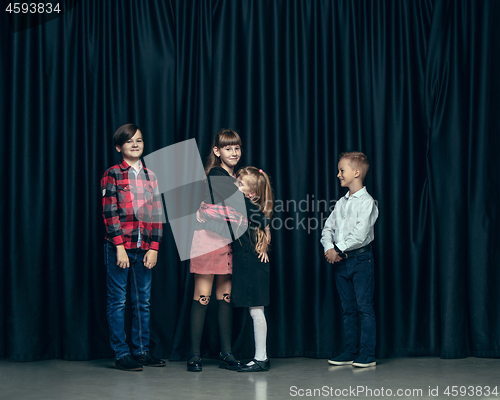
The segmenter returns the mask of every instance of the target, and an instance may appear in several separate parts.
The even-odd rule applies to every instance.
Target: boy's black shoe
[[[339,365],[337,366],[344,365],[352,365],[355,358],[355,355],[348,353],[343,353],[338,356],[334,358],[328,359],[328,363],[332,365]]]
[[[356,358],[352,364],[355,367],[364,368],[374,366],[376,365],[376,359],[373,357],[362,354],[357,358]]]
[[[163,367],[167,364],[162,360],[155,357],[149,352],[146,352],[142,354],[137,356],[133,357],[137,363],[141,364],[145,366],[158,367]]]
[[[138,364],[129,354],[117,360],[116,359],[115,365],[117,369],[128,371],[142,371],[143,369],[142,365]]]

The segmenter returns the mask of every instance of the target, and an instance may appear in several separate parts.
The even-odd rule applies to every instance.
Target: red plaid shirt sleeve
[[[162,206],[161,197],[159,191],[157,180],[153,172],[149,170],[148,171],[150,178],[151,185],[153,189],[153,202],[151,210],[151,249],[159,251],[159,245],[162,239],[163,232],[162,215]]]
[[[112,241],[116,245],[122,245],[125,241],[122,233],[120,219],[118,213],[118,206],[117,185],[114,170],[117,168],[111,168],[105,172],[101,180],[103,215],[105,225],[107,234],[107,239]]]

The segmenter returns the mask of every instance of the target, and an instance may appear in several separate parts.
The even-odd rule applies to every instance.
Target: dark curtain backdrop
[[[106,296],[99,180],[106,169],[120,160],[112,144],[112,134],[122,123],[137,122],[146,138],[145,154],[194,137],[204,158],[208,154],[214,133],[225,126],[239,130],[244,144],[243,164],[261,167],[272,176],[277,203],[273,234],[271,304],[267,309],[269,328],[268,349],[271,357],[303,356],[325,358],[344,349],[341,309],[330,266],[323,261],[320,233],[334,201],[344,194],[336,178],[339,152],[361,149],[372,161],[365,185],[378,202],[380,212],[374,245],[376,276],[377,356],[500,357],[499,190],[500,37],[497,25],[500,18],[500,2],[492,0],[447,1],[211,0],[154,0],[120,1],[83,0],[57,20],[13,34],[6,13],[0,13],[0,104],[2,172],[1,211],[0,356],[25,361],[53,358],[76,360],[111,357],[105,312]],[[189,350],[189,314],[193,285],[187,262],[180,262],[168,223],[154,272],[151,310],[152,348],[156,355],[174,360],[186,358]],[[253,357],[253,331],[246,311],[237,309],[234,318],[234,351],[239,358]],[[214,307],[210,308],[204,338],[204,356],[215,356],[219,351]]]

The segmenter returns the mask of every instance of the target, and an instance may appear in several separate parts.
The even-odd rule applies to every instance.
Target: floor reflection
[[[254,385],[255,393],[255,400],[267,400],[267,382],[268,374],[265,372],[259,372],[255,373],[248,373],[248,380]]]

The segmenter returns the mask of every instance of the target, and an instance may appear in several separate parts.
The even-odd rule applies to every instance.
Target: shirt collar
[[[132,167],[124,160],[122,160],[122,161],[119,165],[122,171],[128,170],[128,169]],[[140,167],[138,172],[140,172],[141,169],[143,169],[142,161],[140,161]]]
[[[366,186],[363,186],[363,188],[359,190],[355,193],[351,195],[349,195],[350,192],[348,191],[345,196],[346,199],[349,199],[349,197],[356,198],[360,197],[365,194],[367,193]]]

